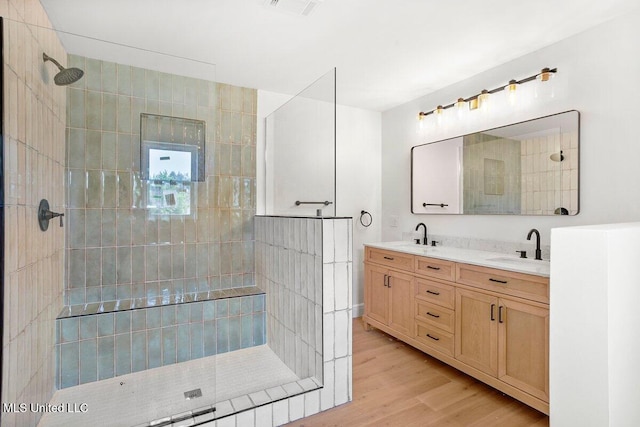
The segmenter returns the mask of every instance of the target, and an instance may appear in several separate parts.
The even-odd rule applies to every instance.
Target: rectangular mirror
[[[412,147],[411,153],[412,171],[411,176],[412,214],[495,214],[518,215],[576,215],[579,211],[579,111],[572,110],[566,112],[462,136]]]

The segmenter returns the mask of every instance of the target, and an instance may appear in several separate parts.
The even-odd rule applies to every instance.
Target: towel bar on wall
[[[321,204],[325,206],[332,204],[333,203],[329,201],[319,202],[307,202],[297,201],[296,200],[295,205],[298,206],[305,204]]]

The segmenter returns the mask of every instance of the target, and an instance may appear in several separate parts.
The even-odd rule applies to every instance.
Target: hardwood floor
[[[425,426],[449,427],[470,426],[503,426],[507,427],[526,426],[549,426],[549,420],[547,416],[445,364],[378,330],[364,331],[361,318],[353,319],[353,401],[316,415],[293,422],[288,426]]]

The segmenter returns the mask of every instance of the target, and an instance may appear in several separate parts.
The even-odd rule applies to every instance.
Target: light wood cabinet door
[[[387,284],[388,271],[387,268],[370,265],[365,265],[365,315],[384,324],[388,324],[389,314],[389,294]]]
[[[498,371],[498,357],[497,353],[498,347],[498,298],[490,295],[463,289],[456,289],[455,351],[455,358],[469,365],[486,373],[497,377]]]
[[[413,304],[413,278],[411,275],[390,271],[388,274],[387,285],[389,293],[389,321],[388,325],[399,332],[411,336],[412,334],[414,319]]]
[[[547,402],[549,398],[549,367],[548,363],[549,323],[549,309],[501,298],[499,303],[503,313],[499,319],[499,365],[498,378],[505,382]]]

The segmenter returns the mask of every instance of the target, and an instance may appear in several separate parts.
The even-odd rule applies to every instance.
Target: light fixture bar
[[[512,84],[518,85],[535,80],[540,76],[544,76],[540,80],[545,81],[549,80],[549,75],[557,73],[557,68],[549,69],[551,68],[543,68],[540,72],[531,76],[518,80],[513,79],[509,81],[509,83],[490,90],[483,90],[482,92],[467,98],[458,98],[466,102],[477,100],[482,93],[493,94],[505,90],[506,87]],[[422,111],[418,113],[418,117],[420,120],[426,116],[433,114],[438,110],[441,112],[456,105],[460,101],[456,101],[449,104],[437,106],[435,109],[425,112]]]

